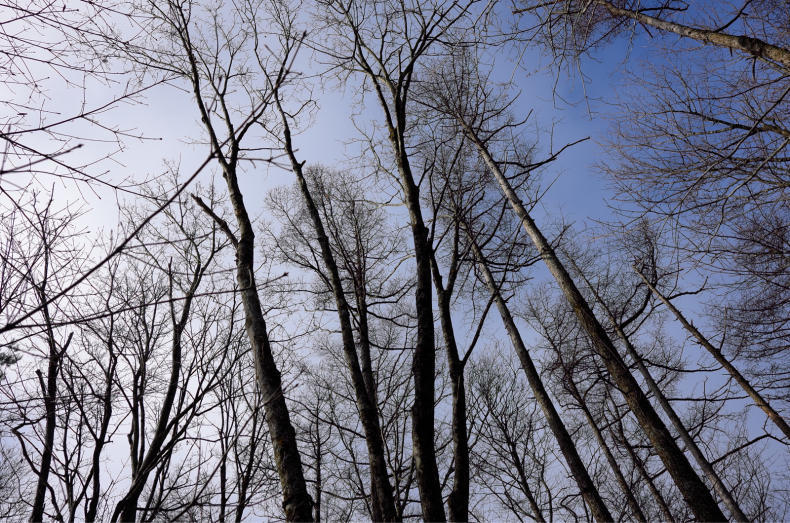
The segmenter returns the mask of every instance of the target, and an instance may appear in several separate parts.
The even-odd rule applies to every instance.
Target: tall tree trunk
[[[452,489],[448,499],[449,519],[454,522],[467,521],[469,516],[469,491],[470,467],[467,428],[467,416],[464,365],[459,356],[456,339],[454,334],[448,292],[441,288],[440,280],[437,284],[437,297],[442,331],[445,342],[452,393],[452,416],[451,429],[453,445],[454,481]]]
[[[398,125],[390,129],[390,140],[393,147],[405,201],[409,214],[415,253],[416,273],[415,305],[417,320],[417,335],[412,363],[412,372],[414,379],[414,402],[412,408],[412,425],[413,455],[417,483],[420,494],[423,519],[427,521],[446,521],[434,445],[434,416],[435,346],[432,289],[431,260],[432,251],[429,239],[429,232],[424,222],[420,204],[419,189],[414,180],[404,142],[405,107],[399,106],[396,110]],[[402,106],[405,101],[398,101]]]
[[[671,511],[659,489],[656,485],[654,478],[650,475],[641,459],[634,448],[625,436],[621,417],[619,412],[615,412],[617,419],[615,424],[617,427],[617,434],[621,443],[625,448],[634,465],[647,484],[653,498],[659,508],[662,515],[662,521],[669,522],[673,522],[674,518]],[[614,429],[610,424],[610,433],[615,437]]]
[[[179,35],[188,57],[191,70],[189,76],[202,121],[208,133],[213,152],[221,167],[238,228],[238,239],[230,230],[227,223],[219,217],[197,197],[192,196],[200,206],[220,227],[226,233],[236,250],[236,277],[245,315],[245,328],[251,347],[256,374],[256,381],[263,400],[275,461],[282,489],[283,500],[282,505],[287,521],[312,521],[312,501],[308,493],[295,434],[285,399],[280,372],[273,357],[255,277],[254,246],[255,235],[238,182],[237,169],[241,137],[263,113],[258,113],[243,130],[237,131],[227,114],[225,122],[229,135],[226,141],[229,152],[225,152],[226,143],[221,143],[212,124],[212,115],[203,100],[197,59],[187,32],[183,30]],[[182,26],[187,27],[186,17],[180,13]],[[282,77],[277,79],[277,85],[282,81]]]
[[[522,339],[519,331],[483,254],[476,242],[472,232],[466,228],[475,258],[486,284],[494,298],[506,329],[525,373],[528,382],[542,411],[584,499],[598,523],[613,521],[612,517],[601,497],[579,455],[575,445],[543,384],[542,380]]]
[[[700,468],[711,483],[724,504],[730,512],[733,519],[743,522],[748,520],[737,502],[712,465],[705,456],[660,388],[650,373],[643,360],[610,309],[591,283],[577,267],[574,267],[594,294],[596,299],[606,311],[608,316],[618,335],[623,342],[628,354],[634,362],[653,396],[657,401]]]
[[[542,258],[557,282],[600,357],[604,362],[608,371],[678,487],[684,499],[698,519],[706,521],[721,521],[725,518],[709,491],[677,444],[626,365],[607,334],[554,251],[529,214],[507,179],[491,156],[486,146],[469,126],[459,119],[467,135],[476,146],[486,165],[494,176]]]
[[[38,290],[46,328],[46,336],[48,348],[47,374],[45,382],[41,372],[37,370],[41,391],[44,399],[45,415],[45,423],[44,438],[33,506],[30,521],[35,522],[43,521],[46,495],[53,452],[56,418],[57,386],[57,377],[60,370],[60,360],[62,351],[58,349],[55,339],[46,294],[46,283],[42,283]],[[48,269],[48,255],[45,255],[45,274]],[[71,340],[71,333],[65,346],[67,347]]]
[[[596,421],[574,381],[572,376],[568,376],[568,380],[572,389],[572,393],[579,405],[594,435],[599,446],[604,453],[604,455],[610,467],[632,513],[632,517],[641,522],[646,522],[647,519],[634,495],[631,487],[626,480],[621,469]]]
[[[649,288],[667,307],[671,311],[686,330],[693,335],[699,344],[709,352],[716,362],[720,364],[741,387],[758,407],[763,410],[768,417],[786,436],[790,441],[790,425],[751,384],[747,378],[725,357],[721,350],[712,345],[708,339],[676,308],[672,302],[657,289],[638,269],[636,272]]]
[[[132,522],[136,521],[137,509],[139,498],[144,489],[150,474],[156,466],[160,458],[160,453],[168,433],[168,425],[178,389],[182,363],[182,336],[188,322],[193,299],[208,265],[199,265],[195,268],[190,286],[185,296],[181,313],[177,321],[174,310],[172,291],[173,286],[172,273],[170,281],[171,316],[173,323],[173,336],[171,344],[171,366],[167,389],[160,410],[153,437],[144,456],[133,477],[132,482],[127,493],[117,504],[111,519],[115,521]]]
[[[711,30],[695,28],[666,20],[660,19],[632,9],[627,9],[616,6],[613,2],[605,0],[595,0],[596,3],[604,7],[612,16],[620,18],[625,17],[645,25],[656,28],[662,31],[668,32],[706,44],[710,44],[729,49],[743,52],[779,63],[786,68],[790,69],[790,50],[772,45],[759,39],[744,35],[732,35],[719,30]]]
[[[292,144],[290,130],[286,115],[277,98],[276,102],[282,117],[285,149],[291,162],[292,169],[296,176],[301,193],[311,219],[320,247],[322,260],[329,273],[329,280],[335,300],[340,326],[344,357],[351,376],[358,411],[365,435],[370,465],[374,519],[385,521],[392,521],[396,518],[392,488],[389,482],[384,450],[384,446],[378,416],[378,409],[371,396],[368,385],[362,373],[356,347],[350,313],[337,264],[318,209],[312,197],[308,183],[303,172],[303,164],[296,159]]]
[[[354,281],[355,300],[357,306],[359,325],[359,350],[360,368],[365,386],[370,402],[378,418],[378,401],[376,380],[373,373],[370,349],[369,327],[367,317],[367,304],[365,295],[366,291],[364,283],[358,283],[355,274]],[[393,518],[397,521],[401,519],[395,508],[394,493],[387,477],[387,483],[392,499]],[[377,478],[371,472],[371,495],[377,495]],[[381,500],[374,499],[373,504],[378,514],[383,514]],[[385,450],[382,434],[382,456]],[[380,520],[384,517],[379,515]]]
[[[446,281],[444,283],[433,249],[431,253],[431,265],[436,292],[441,325],[451,384],[452,406],[451,430],[453,445],[453,486],[448,498],[449,520],[455,522],[467,521],[469,517],[470,461],[467,428],[467,412],[465,382],[465,363],[460,356],[453,326],[451,310],[451,298],[458,274],[459,266],[459,246],[460,224],[456,221],[454,225],[452,254]]]
[[[237,280],[245,313],[245,327],[251,346],[256,373],[256,381],[263,397],[263,403],[275,458],[275,462],[283,491],[283,508],[287,521],[312,521],[312,501],[307,491],[301,461],[282,386],[281,375],[274,360],[254,275],[254,235],[235,176],[224,175],[231,190],[231,199],[241,231],[236,251],[237,267]]]

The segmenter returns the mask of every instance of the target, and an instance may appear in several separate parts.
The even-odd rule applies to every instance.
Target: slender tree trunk
[[[248,453],[247,461],[244,466],[238,493],[234,519],[235,523],[242,523],[243,515],[249,501],[247,495],[250,483],[254,474],[257,457],[256,453],[260,440],[257,436],[258,430],[259,416],[257,407],[252,413],[252,425],[250,429],[250,446]],[[238,451],[236,455],[238,458]]]
[[[30,521],[35,522],[43,521],[46,495],[53,452],[56,418],[57,386],[57,377],[60,370],[60,361],[61,351],[59,351],[55,340],[45,292],[45,283],[39,289],[39,297],[42,304],[47,335],[48,353],[46,384],[40,371],[36,370],[39,380],[42,394],[44,398],[45,414],[45,423],[44,438],[33,506]],[[71,334],[68,340],[67,345],[71,341]]]
[[[465,385],[465,362],[460,358],[452,320],[451,307],[451,297],[458,274],[460,226],[457,221],[454,225],[453,240],[453,249],[446,282],[444,282],[433,249],[431,253],[431,265],[436,292],[442,333],[444,339],[452,392],[452,407],[451,430],[453,445],[453,486],[448,498],[449,520],[455,522],[467,521],[469,517],[470,464],[467,427],[467,411]]]
[[[720,364],[741,387],[758,407],[763,410],[770,420],[790,439],[790,425],[751,384],[748,380],[724,355],[719,349],[712,345],[708,339],[673,305],[671,301],[658,290],[640,271],[636,271],[649,288],[667,307],[689,333],[693,335],[699,344],[709,352],[716,362]]]
[[[227,491],[227,457],[229,450],[226,428],[230,426],[230,423],[225,424],[228,420],[225,404],[220,404],[220,415],[221,419],[219,443],[220,443],[220,456],[219,477],[220,481],[219,496],[220,498],[218,520],[221,523],[225,523],[228,496]]]
[[[245,316],[245,328],[251,347],[256,375],[256,380],[262,399],[283,497],[282,507],[287,521],[312,521],[312,500],[308,493],[295,434],[285,399],[280,372],[274,360],[255,277],[254,243],[255,235],[238,182],[237,168],[241,146],[239,142],[252,124],[257,122],[269,102],[264,103],[251,117],[249,123],[240,130],[235,128],[225,108],[224,123],[229,133],[224,143],[220,141],[212,123],[213,115],[205,105],[201,88],[201,76],[187,28],[189,24],[183,11],[178,11],[180,19],[176,25],[182,45],[188,57],[190,69],[189,76],[201,119],[208,133],[213,152],[221,167],[238,228],[238,239],[232,232],[225,221],[220,218],[197,197],[193,197],[201,207],[225,232],[236,249],[236,277]],[[283,73],[276,81],[271,93],[276,95],[276,89],[285,77]],[[221,106],[226,107],[223,97]]]
[[[618,412],[615,412],[617,419],[616,423],[621,444],[625,447],[632,461],[642,477],[647,484],[653,498],[659,508],[662,515],[662,521],[669,522],[673,522],[674,518],[662,494],[656,485],[654,480],[646,469],[645,465],[625,436],[622,421]],[[614,437],[614,429],[610,427],[610,432]]]
[[[239,229],[239,237],[234,236],[226,223],[218,217],[197,197],[193,195],[195,200],[225,231],[236,249],[236,275],[245,315],[245,329],[251,346],[258,388],[261,395],[276,465],[283,493],[283,509],[287,521],[312,521],[312,501],[307,490],[301,459],[283,390],[281,375],[274,360],[254,274],[254,233],[238,183],[235,168],[235,157],[239,150],[234,147],[233,159],[227,161],[223,156],[219,156],[223,174],[228,186],[230,199]],[[197,100],[204,114],[202,100]]]
[[[96,518],[100,498],[101,478],[100,458],[108,431],[113,409],[112,404],[112,377],[115,372],[117,357],[110,347],[110,361],[108,367],[104,392],[102,415],[102,421],[99,432],[95,440],[95,445],[93,450],[90,475],[92,487],[92,494],[87,500],[87,505],[85,517],[87,522],[92,523]],[[111,327],[110,334],[110,338],[114,335]],[[108,343],[112,344],[114,340],[110,339]]]
[[[606,311],[618,335],[623,342],[628,354],[634,362],[653,396],[657,401],[700,468],[711,483],[714,489],[735,520],[743,522],[749,521],[729,490],[688,431],[680,418],[646,367],[642,358],[607,305],[590,282],[576,266],[576,269],[594,294],[596,299]]]
[[[545,523],[546,521],[529,485],[527,475],[522,462],[522,457],[519,453],[515,443],[510,439],[509,435],[506,435],[508,448],[510,453],[510,458],[516,468],[521,486],[521,489],[525,494],[528,503],[533,512],[534,519],[539,523]]]
[[[287,521],[312,521],[312,501],[307,491],[301,460],[283,391],[281,376],[273,357],[254,275],[254,235],[236,182],[226,175],[231,191],[231,200],[242,230],[237,247],[237,278],[245,314],[245,327],[252,350],[256,373],[256,381],[263,397],[263,403],[280,481],[283,491],[283,508]]]
[[[601,448],[610,467],[632,513],[632,517],[641,522],[646,522],[647,519],[633,493],[631,487],[626,480],[597,422],[590,411],[571,376],[568,379],[573,390],[573,394],[579,404],[600,448]]]
[[[409,212],[415,254],[416,274],[415,304],[417,320],[417,335],[412,363],[412,372],[415,384],[412,411],[412,424],[413,456],[417,483],[420,494],[423,519],[427,521],[446,521],[434,445],[434,413],[435,347],[432,291],[431,259],[432,251],[429,239],[429,232],[425,225],[422,214],[418,187],[415,183],[405,148],[402,130],[405,124],[404,107],[395,111],[398,115],[398,127],[391,130],[390,138],[395,154],[406,205]]]
[[[378,403],[377,385],[372,366],[371,351],[366,294],[366,290],[364,284],[359,284],[355,281],[355,299],[357,307],[359,325],[358,329],[359,333],[359,342],[360,364],[361,370],[368,394],[373,404],[377,409]]]
[[[186,294],[180,316],[177,322],[172,311],[173,325],[173,333],[171,355],[171,366],[167,389],[159,414],[153,437],[144,457],[138,467],[127,493],[117,504],[111,519],[115,521],[132,522],[136,521],[137,509],[139,498],[143,491],[150,473],[155,468],[160,456],[160,452],[167,436],[168,425],[178,389],[182,363],[182,336],[188,321],[193,300],[205,270],[206,265],[196,266],[192,279],[190,287]],[[171,300],[172,298],[172,275],[171,277]],[[171,301],[171,311],[173,306]]]
[[[285,148],[291,162],[292,170],[296,174],[299,187],[313,224],[317,236],[323,262],[329,273],[329,279],[334,297],[339,319],[344,355],[354,390],[357,407],[364,430],[370,464],[374,519],[385,521],[392,521],[396,518],[392,488],[389,482],[377,407],[370,396],[368,384],[364,378],[361,369],[355,343],[350,313],[338,268],[318,209],[313,199],[300,162],[296,158],[293,150],[288,122],[278,99],[277,104],[282,116]]]
[[[378,74],[367,61],[360,40],[359,28],[355,26],[349,8],[339,4],[338,10],[348,22],[355,35],[355,49],[353,59],[372,82],[381,107],[384,112],[389,141],[398,172],[405,205],[408,210],[413,241],[416,267],[415,306],[417,325],[417,332],[412,361],[412,374],[414,381],[414,401],[412,407],[412,433],[413,459],[423,518],[427,521],[446,521],[435,450],[434,415],[435,349],[431,265],[430,261],[432,252],[429,236],[422,214],[419,188],[412,173],[405,141],[406,111],[408,92],[417,58],[426,52],[431,40],[424,32],[417,40],[419,49],[411,48],[411,57],[402,63],[401,76],[395,81],[386,74]],[[385,89],[391,96],[391,103],[386,100]],[[383,36],[382,45],[387,38]]]
[[[454,482],[448,501],[449,517],[450,521],[457,522],[467,521],[469,516],[469,481],[470,477],[469,466],[469,454],[467,428],[467,415],[465,385],[464,366],[459,356],[456,339],[454,334],[448,292],[440,288],[441,284],[437,282],[437,297],[442,331],[445,342],[452,393],[452,424],[451,428],[454,453]]]
[[[683,37],[695,40],[702,43],[739,51],[775,62],[790,69],[790,50],[770,44],[759,39],[745,35],[735,35],[726,33],[721,30],[713,30],[696,28],[651,16],[637,10],[620,7],[610,0],[593,0],[585,5],[585,9],[589,8],[590,4],[596,4],[602,6],[615,18],[625,18],[633,20],[645,26],[651,27]],[[532,10],[535,6],[513,10],[514,15]],[[559,0],[554,0],[539,5],[546,5],[560,2]]]
[[[542,411],[584,499],[595,519],[600,523],[612,521],[612,517],[601,497],[580,457],[573,441],[543,384],[542,380],[522,339],[514,320],[484,257],[471,231],[467,231],[474,255],[485,282],[494,298],[504,324],[524,371],[528,382]]]
[[[706,521],[723,521],[725,518],[709,491],[677,444],[626,365],[609,337],[587,303],[553,249],[537,226],[484,144],[467,124],[459,119],[468,136],[476,146],[482,158],[494,176],[542,258],[557,282],[576,315],[578,320],[589,336],[596,351],[604,362],[609,373],[656,450],[690,508],[698,519]]]
[[[316,470],[315,489],[314,494],[315,498],[314,505],[314,520],[316,523],[320,523],[321,519],[322,484],[322,445],[320,433],[317,432],[316,459]],[[318,422],[316,422],[316,431],[318,431]]]
[[[373,373],[370,349],[369,327],[367,317],[367,304],[365,296],[366,291],[364,284],[358,284],[357,279],[355,274],[354,281],[355,300],[357,305],[359,324],[359,352],[360,368],[367,393],[371,404],[375,411],[378,419],[378,401],[376,380]],[[394,520],[401,520],[395,508],[394,493],[387,477],[387,484],[392,493],[393,503],[392,508],[394,512]],[[377,495],[376,478],[371,473],[371,492],[373,496]],[[377,507],[377,512],[381,515],[381,501],[378,499],[374,499],[373,507]],[[385,450],[382,434],[382,456]],[[379,424],[380,428],[380,420],[377,420]],[[386,469],[386,459],[385,462],[385,471]],[[382,519],[383,515],[378,517]]]
[[[607,9],[612,16],[629,18],[647,26],[653,27],[663,31],[668,32],[706,44],[710,44],[729,49],[743,52],[779,63],[786,68],[790,68],[790,50],[772,45],[759,39],[744,35],[734,35],[715,30],[699,29],[654,17],[631,9],[627,9],[616,6],[613,2],[605,0],[595,0],[595,2]]]

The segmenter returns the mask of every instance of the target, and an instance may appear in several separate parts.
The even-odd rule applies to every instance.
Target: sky
[[[516,61],[511,53],[496,53],[493,57],[496,80],[522,93],[513,109],[519,115],[532,114],[530,125],[535,131],[541,152],[545,155],[567,143],[591,137],[562,154],[544,173],[544,182],[555,181],[534,213],[539,225],[550,225],[560,219],[571,222],[582,229],[613,218],[608,202],[612,195],[608,182],[595,165],[606,158],[605,142],[611,130],[611,104],[625,89],[625,62],[665,59],[652,52],[650,40],[636,37],[626,46],[615,41],[594,53],[594,59],[583,60],[579,70],[554,73],[549,70],[549,58],[537,50],[529,50]],[[142,180],[164,172],[167,162],[179,166],[180,179],[185,179],[207,156],[207,147],[192,141],[203,134],[192,95],[182,87],[158,86],[135,102],[119,103],[101,119],[133,134],[142,134],[146,139],[124,138],[122,151],[90,168],[93,173],[107,172],[111,180]],[[313,85],[317,106],[294,139],[299,157],[310,164],[319,163],[338,166],[353,164],[356,147],[349,143],[359,135],[349,115],[353,112],[360,123],[380,118],[380,109],[372,104],[362,108],[352,87],[341,91],[334,82]],[[86,209],[80,223],[89,234],[106,233],[115,228],[119,218],[119,202],[136,200],[134,195],[117,194],[107,188],[95,187],[95,193],[84,185],[56,181],[56,197],[62,202],[79,202]],[[84,96],[82,86],[69,86],[55,77],[46,82],[47,107],[55,111],[47,118],[56,120],[86,108],[102,106],[127,87],[125,83],[107,85],[88,79]],[[264,217],[264,194],[273,186],[293,183],[292,173],[275,167],[261,166],[256,169],[247,169],[241,180],[243,193],[252,213]],[[83,123],[69,128],[84,146],[67,157],[73,163],[86,162],[115,150],[116,144],[83,139],[107,140],[109,135]],[[489,336],[496,338],[503,334],[498,319],[489,320]],[[213,163],[199,179],[204,183],[219,171]],[[688,299],[683,307],[695,312],[695,304]],[[699,389],[710,384],[692,383],[687,386]],[[762,419],[758,413],[753,419],[758,425]],[[53,181],[41,179],[46,186]]]
[[[606,218],[606,182],[595,168],[595,163],[604,156],[598,139],[605,136],[609,123],[602,115],[603,109],[599,99],[610,92],[620,80],[622,53],[611,46],[598,56],[598,62],[586,61],[583,66],[585,86],[578,72],[562,73],[556,78],[547,68],[548,60],[537,51],[528,51],[517,64],[509,53],[496,53],[495,79],[521,93],[514,111],[525,115],[532,112],[529,126],[537,132],[540,150],[548,153],[552,140],[555,147],[589,136],[590,140],[568,150],[548,169],[547,178],[558,176],[544,204],[577,221]],[[116,181],[124,179],[140,180],[165,171],[165,161],[179,165],[182,176],[188,175],[205,158],[206,146],[192,143],[202,133],[194,102],[183,87],[157,86],[134,101],[120,102],[100,116],[100,121],[130,133],[123,141],[123,149],[88,169],[93,174],[109,173],[108,179]],[[295,140],[300,156],[310,163],[341,164],[354,156],[355,147],[348,142],[359,136],[349,116],[354,111],[358,122],[380,118],[379,107],[360,107],[358,97],[351,88],[339,89],[336,82],[312,85],[317,106]],[[128,87],[125,83],[107,85],[91,79],[71,78],[79,85],[71,86],[44,71],[51,78],[45,83],[46,107],[50,110],[49,121],[57,120],[85,109],[102,106]],[[93,191],[66,182],[60,195],[65,200],[85,200],[90,215],[89,222],[104,226],[117,221],[118,202],[112,191],[97,188]],[[73,163],[88,162],[116,150],[110,133],[99,131],[84,122],[68,127],[82,148],[69,154],[68,159]],[[246,174],[242,182],[255,193],[290,180],[289,173],[264,168]],[[36,144],[46,144],[44,140],[34,138]],[[309,51],[302,51],[309,61]],[[141,141],[132,136],[144,136]]]

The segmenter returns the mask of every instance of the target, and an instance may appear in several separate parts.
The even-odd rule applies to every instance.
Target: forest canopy
[[[787,0],[512,0],[505,2],[473,0],[0,0],[0,444],[0,520],[59,521],[782,521],[790,519],[790,4]]]

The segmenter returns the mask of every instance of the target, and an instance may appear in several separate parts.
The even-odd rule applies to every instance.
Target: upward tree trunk
[[[469,126],[459,119],[466,133],[475,145],[487,166],[496,179],[514,211],[555,279],[573,310],[580,324],[587,333],[596,351],[604,362],[608,371],[678,487],[684,499],[698,519],[706,521],[723,521],[725,518],[709,491],[678,446],[626,365],[607,334],[552,248],[529,214],[507,179],[491,156],[486,146]]]
[[[237,280],[245,313],[245,327],[253,355],[257,383],[263,397],[264,408],[283,494],[282,505],[287,521],[312,521],[312,501],[307,491],[301,460],[283,391],[281,376],[273,357],[254,275],[254,235],[234,173],[223,173],[230,189],[231,200],[240,230],[240,235],[236,250]]]
[[[571,374],[566,377],[571,387],[571,393],[578,403],[594,435],[599,446],[604,453],[604,455],[610,467],[632,513],[632,517],[641,522],[646,522],[647,519],[634,495],[631,487],[626,480],[621,469],[608,444],[590,409],[586,403]],[[560,350],[556,346],[554,350]]]
[[[699,29],[654,17],[645,14],[631,9],[626,9],[616,6],[613,2],[605,0],[595,0],[595,2],[607,9],[612,16],[621,18],[625,17],[636,21],[642,24],[704,43],[743,52],[779,63],[786,68],[790,69],[790,50],[772,45],[759,39],[744,35],[734,35],[715,30]]]
[[[245,329],[251,346],[258,388],[261,394],[276,465],[283,493],[282,507],[287,521],[312,521],[312,501],[308,493],[294,429],[291,423],[282,385],[281,375],[274,360],[255,278],[254,247],[255,235],[238,182],[237,169],[240,147],[239,141],[249,126],[237,131],[228,117],[225,122],[229,135],[226,140],[229,151],[225,152],[226,144],[220,142],[212,123],[212,117],[203,100],[197,59],[194,55],[187,31],[182,31],[180,35],[191,66],[190,79],[202,121],[208,132],[213,151],[221,167],[238,228],[238,239],[232,232],[225,221],[220,218],[197,197],[193,197],[205,212],[218,223],[236,249],[236,277],[245,316]],[[262,113],[258,113],[248,124],[252,125]],[[183,24],[188,25],[181,12]]]
[[[428,240],[428,232],[422,217],[419,198],[419,191],[413,180],[410,167],[404,153],[398,162],[410,217],[416,264],[416,283],[415,300],[417,320],[417,336],[412,363],[412,372],[415,384],[414,403],[412,408],[414,459],[416,476],[420,494],[423,517],[426,521],[446,521],[434,447],[434,410],[435,351],[431,272],[430,263],[431,249]]]
[[[396,518],[392,488],[389,482],[384,450],[384,445],[379,423],[377,407],[371,396],[369,386],[363,376],[356,348],[349,309],[338,268],[320,214],[312,196],[300,162],[295,158],[288,122],[278,99],[277,104],[282,116],[285,146],[293,171],[297,177],[299,187],[313,224],[317,236],[323,262],[329,273],[329,278],[337,309],[342,337],[344,357],[350,373],[359,415],[364,430],[370,464],[374,519],[393,522]]]
[[[643,360],[621,326],[612,313],[608,306],[580,270],[576,267],[587,285],[592,291],[601,305],[606,311],[618,335],[622,340],[628,354],[634,362],[653,396],[659,404],[702,471],[711,483],[724,504],[730,512],[733,519],[743,522],[748,521],[748,519],[731,493],[696,443],[678,415],[650,373]]]
[[[440,278],[436,283],[438,304],[442,331],[445,342],[452,392],[452,419],[451,428],[453,444],[454,483],[448,499],[449,519],[454,522],[467,521],[469,516],[469,453],[467,431],[467,416],[464,369],[464,365],[460,358],[454,333],[448,291],[442,287]],[[435,279],[440,277],[434,260]]]
[[[673,305],[671,301],[660,292],[641,272],[637,271],[640,277],[654,294],[665,304],[683,326],[697,341],[700,345],[708,351],[711,355],[730,375],[741,387],[758,407],[764,411],[768,417],[786,436],[790,441],[790,426],[787,422],[768,402],[724,355],[719,349],[712,345],[708,339]]]
[[[60,359],[62,352],[58,348],[54,337],[45,288],[47,283],[43,283],[38,290],[39,297],[42,307],[46,328],[46,336],[49,352],[47,362],[47,373],[45,382],[41,372],[37,370],[42,394],[44,398],[45,418],[44,440],[42,449],[32,513],[29,520],[35,522],[43,521],[46,495],[53,452],[56,419],[57,379],[60,367]],[[45,260],[45,272],[48,267],[48,254]],[[67,344],[71,341],[71,334],[69,336]]]
[[[544,386],[539,374],[523,341],[506,303],[482,253],[471,231],[467,230],[474,255],[485,282],[494,298],[506,329],[525,373],[528,382],[542,411],[584,499],[591,511],[595,520],[601,523],[612,521],[613,519],[591,479],[571,437]]]
[[[365,285],[355,275],[354,282],[355,301],[357,306],[359,326],[358,328],[360,369],[371,404],[378,417],[378,404],[377,385],[373,371],[371,356],[366,293]],[[396,521],[402,519],[395,506],[394,493],[388,477],[385,476],[386,484],[392,498],[393,517]],[[371,473],[371,493],[376,496],[376,483],[378,479]],[[374,498],[374,506],[379,508],[377,512],[381,513],[381,501]],[[382,433],[382,457],[385,450]],[[380,428],[380,420],[376,420],[378,424]]]
[[[662,520],[666,522],[674,522],[674,517],[658,487],[656,486],[654,478],[650,475],[643,462],[632,445],[625,436],[622,420],[620,413],[616,411],[615,405],[615,415],[617,419],[614,424],[610,424],[609,429],[613,437],[619,436],[620,443],[624,446],[632,462],[640,474],[647,484],[653,498],[659,508],[662,515]],[[615,431],[613,425],[617,427],[617,434]]]
[[[415,255],[416,273],[415,305],[417,321],[417,335],[412,363],[412,373],[414,380],[414,402],[412,408],[412,425],[413,457],[423,519],[427,521],[446,521],[434,445],[434,415],[435,347],[431,263],[432,250],[429,240],[429,232],[425,225],[421,209],[419,189],[414,179],[405,145],[403,130],[405,123],[405,101],[394,95],[396,122],[388,121],[390,142],[395,156],[405,203],[409,213]],[[389,113],[386,103],[381,99],[385,110]]]
[[[431,254],[431,265],[436,292],[442,333],[444,339],[452,392],[452,407],[451,430],[453,445],[453,486],[448,498],[449,520],[455,522],[467,521],[469,517],[470,462],[467,429],[467,410],[465,384],[465,361],[461,359],[452,321],[451,306],[451,299],[458,275],[460,258],[459,243],[461,230],[458,221],[453,224],[452,250],[446,282],[444,281],[433,248]]]
[[[117,504],[112,517],[112,521],[136,522],[137,508],[139,498],[145,487],[150,473],[156,466],[161,457],[160,453],[167,437],[169,423],[180,379],[182,363],[182,336],[188,322],[192,303],[205,270],[206,265],[199,265],[195,268],[190,287],[185,296],[183,307],[177,322],[172,303],[172,274],[170,279],[171,291],[171,307],[173,322],[173,333],[171,355],[171,366],[167,389],[160,410],[154,433],[145,455],[135,473],[127,493]]]

